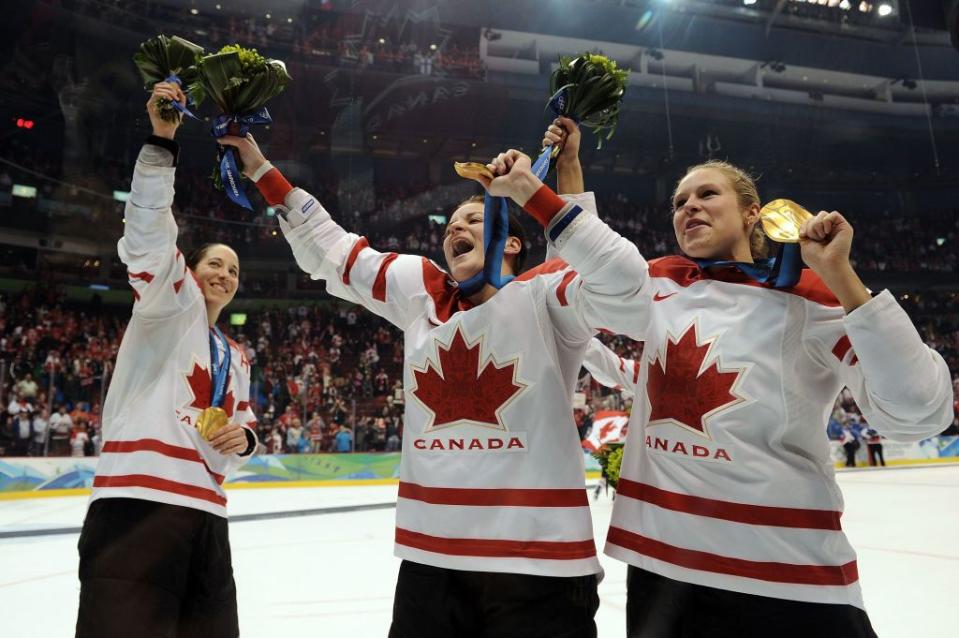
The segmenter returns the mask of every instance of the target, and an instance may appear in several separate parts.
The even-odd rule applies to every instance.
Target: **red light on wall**
[[[32,129],[34,126],[34,121],[29,119],[21,118],[17,118],[16,123],[18,128]]]

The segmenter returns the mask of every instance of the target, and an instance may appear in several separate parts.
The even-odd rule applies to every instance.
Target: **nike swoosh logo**
[[[654,294],[653,301],[655,302],[662,301],[671,297],[677,294],[677,292],[673,292],[666,295],[662,295],[658,292]]]

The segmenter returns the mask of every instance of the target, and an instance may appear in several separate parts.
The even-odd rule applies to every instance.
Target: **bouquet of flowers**
[[[550,79],[550,105],[557,114],[567,116],[593,131],[599,138],[597,149],[602,147],[603,132],[607,141],[611,138],[618,122],[620,106],[624,96],[629,70],[617,68],[617,63],[603,55],[586,53],[576,57],[562,56],[558,66],[553,72]]]
[[[622,460],[624,443],[609,443],[603,445],[592,454],[599,463],[610,487],[616,488],[618,482]]]
[[[179,83],[184,89],[197,80],[197,64],[204,52],[202,47],[177,36],[170,37],[163,35],[159,35],[142,43],[133,60],[139,71],[145,87],[150,92],[156,83],[167,81]],[[177,121],[181,116],[181,109],[179,105],[164,99],[158,104],[160,116],[167,121]],[[188,103],[193,107],[201,101],[203,97],[191,95],[188,91]]]
[[[221,113],[214,121],[213,132],[214,137],[229,135],[245,136],[252,124],[269,124],[272,120],[265,106],[268,101],[283,91],[291,79],[282,61],[265,58],[254,49],[249,49],[236,45],[226,45],[219,52],[202,57],[198,63],[198,78],[189,88],[198,100],[208,96],[217,106]],[[253,209],[239,185],[242,178],[242,167],[238,166],[232,148],[221,148],[218,154],[218,170],[214,170],[214,186],[222,191],[227,186],[227,193],[231,200],[247,208]]]

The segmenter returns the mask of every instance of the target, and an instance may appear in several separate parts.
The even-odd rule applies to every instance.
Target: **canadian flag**
[[[595,451],[605,444],[612,443],[625,443],[628,426],[628,417],[626,413],[618,411],[601,411],[596,413],[595,412],[592,429],[589,435],[582,443],[583,448],[589,451]]]

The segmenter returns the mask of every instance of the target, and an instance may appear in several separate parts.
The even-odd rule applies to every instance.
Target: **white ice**
[[[230,527],[242,636],[255,638],[288,635],[319,635],[337,638],[385,638],[388,629],[398,560],[392,556],[394,509],[232,523]],[[959,576],[959,466],[856,471],[838,475],[847,502],[843,526],[857,550],[866,606],[880,638],[953,638],[959,634],[953,609]],[[4,638],[72,636],[78,596],[76,534],[0,540],[0,633]],[[229,491],[232,515],[394,502],[397,487],[356,487],[251,489]],[[0,531],[80,526],[86,505],[86,497],[0,501]],[[601,605],[597,617],[600,638],[625,636],[625,566],[602,556],[606,577],[600,586]],[[592,504],[595,534],[601,548],[612,505],[602,497]]]

